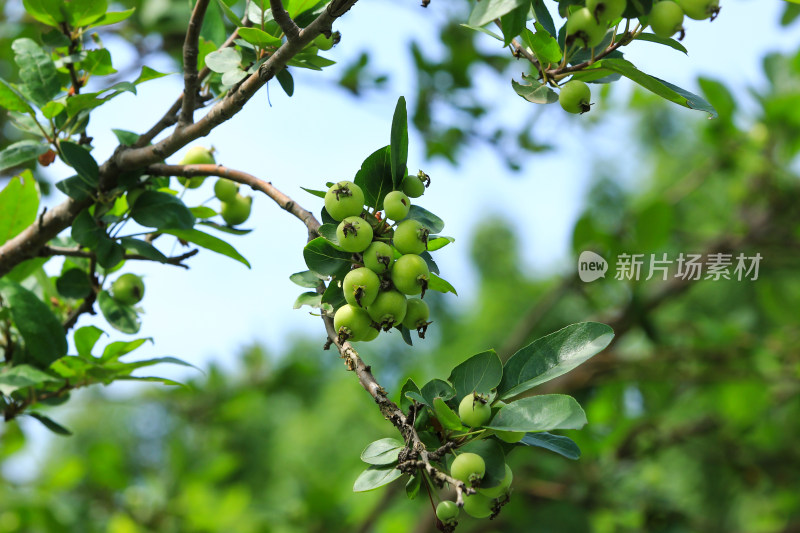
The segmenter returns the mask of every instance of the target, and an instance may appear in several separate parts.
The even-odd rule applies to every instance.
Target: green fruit
[[[524,432],[509,431],[499,430],[495,430],[495,435],[502,440],[509,443],[515,443],[520,441],[527,434]]]
[[[342,285],[344,296],[347,303],[357,307],[365,308],[373,303],[379,292],[380,286],[380,280],[375,272],[365,267],[361,267],[350,271],[345,276]]]
[[[365,251],[372,241],[373,235],[373,230],[369,223],[357,216],[350,216],[343,219],[337,228],[336,232],[340,248],[346,251],[355,253]]]
[[[423,258],[418,255],[412,254],[406,254],[396,260],[391,272],[391,278],[395,288],[404,294],[409,295],[413,295],[422,293],[423,298],[428,285],[430,274],[427,264]]]
[[[627,0],[587,0],[586,5],[587,8],[598,23],[607,25],[621,16],[625,9],[627,4]]]
[[[405,220],[399,223],[396,228],[393,237],[393,244],[401,254],[419,254],[427,249],[427,242],[429,231],[419,221],[411,219],[412,220]]]
[[[427,303],[420,299],[416,298],[409,298],[407,301],[407,311],[402,324],[409,330],[418,330],[420,333],[420,337],[424,338],[424,334],[428,324],[429,310]]]
[[[385,330],[388,330],[395,325],[402,323],[406,313],[407,307],[407,302],[405,296],[394,290],[380,292],[375,300],[367,309],[369,316]]]
[[[566,28],[567,37],[566,42],[568,46],[576,44],[585,48],[593,48],[601,43],[607,31],[607,24],[601,24],[596,21],[594,16],[588,9],[584,7],[570,14],[567,21]]]
[[[476,494],[464,496],[464,511],[469,515],[476,518],[485,518],[490,517],[493,513],[493,507],[494,503],[493,499],[487,497],[477,492]]]
[[[686,16],[692,19],[698,20],[702,20],[710,18],[715,18],[720,9],[719,4],[719,0],[679,0],[679,4]]]
[[[111,286],[111,292],[112,298],[122,305],[132,305],[141,301],[144,295],[144,285],[142,279],[138,276],[132,273],[128,273],[120,276]]]
[[[367,249],[363,253],[363,262],[366,267],[380,275],[389,270],[394,262],[394,253],[390,245],[383,242],[376,241],[371,243]]]
[[[230,180],[220,178],[215,182],[214,189],[214,193],[217,199],[224,202],[230,202],[234,200],[239,190],[239,184]]]
[[[482,396],[472,393],[465,396],[461,401],[459,405],[458,412],[462,422],[466,425],[474,428],[481,427],[489,421],[492,415],[490,406]]]
[[[590,106],[591,92],[587,84],[579,80],[571,80],[564,84],[561,88],[559,95],[559,102],[561,106],[565,111],[576,114],[580,114],[590,111]]]
[[[340,221],[348,217],[360,215],[363,209],[364,203],[364,195],[362,189],[357,185],[350,181],[340,181],[332,186],[327,192],[324,199],[325,208],[333,219]]]
[[[388,193],[384,199],[384,210],[387,218],[397,221],[404,219],[408,214],[411,204],[408,196],[400,191],[392,191]]]
[[[456,503],[448,500],[444,500],[439,503],[436,508],[436,516],[443,523],[451,525],[455,523],[458,517],[460,510]]]
[[[450,471],[452,477],[471,485],[475,482],[483,478],[485,474],[485,463],[482,457],[474,453],[466,452],[457,456],[452,463]]]
[[[334,328],[338,336],[340,341],[348,340],[353,341],[359,341],[366,338],[370,333],[371,325],[372,321],[369,316],[364,310],[349,304],[345,304],[337,310],[334,316]]]
[[[488,488],[479,488],[477,492],[487,497],[492,499],[501,497],[507,493],[513,480],[513,474],[509,466],[506,463],[505,468],[505,475],[499,486]]]
[[[181,165],[200,164],[215,164],[215,159],[211,150],[201,146],[192,146],[186,153],[180,163]],[[199,187],[204,181],[207,176],[196,176],[190,178],[178,177],[178,182],[185,187],[189,189],[194,189]]]
[[[682,26],[684,15],[683,11],[678,4],[670,0],[655,3],[649,15],[649,21],[654,34],[660,37],[665,38],[670,37],[676,33],[683,30]]]
[[[376,327],[370,327],[368,331],[364,337],[360,339],[360,341],[367,342],[371,341],[378,337],[380,330],[375,328]]]
[[[402,191],[410,198],[417,198],[423,195],[425,191],[425,185],[422,178],[416,175],[408,175],[402,180],[401,185]]]
[[[238,194],[229,202],[221,202],[221,206],[220,213],[224,221],[230,226],[234,226],[244,223],[249,217],[251,212],[252,202],[252,197],[245,197],[239,194]]]

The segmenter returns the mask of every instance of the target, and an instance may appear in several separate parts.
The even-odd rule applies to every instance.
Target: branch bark
[[[193,122],[193,116],[198,88],[198,80],[197,62],[199,51],[199,35],[209,0],[197,0],[189,21],[183,48],[184,78],[184,88],[181,111],[178,127],[182,127]]]

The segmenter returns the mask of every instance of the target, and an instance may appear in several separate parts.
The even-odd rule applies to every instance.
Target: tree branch
[[[298,39],[300,34],[300,29],[285,9],[281,0],[270,0],[270,5],[273,18],[286,36],[288,41],[294,41]]]
[[[192,123],[198,86],[198,79],[197,62],[199,51],[199,36],[203,20],[209,0],[197,0],[189,21],[183,48],[184,76],[184,88],[181,111],[179,122],[179,127]]]
[[[43,257],[60,256],[66,256],[96,259],[96,254],[91,251],[86,251],[79,248],[69,248],[50,246],[43,246],[39,252],[39,256]],[[126,260],[137,260],[152,261],[177,266],[187,269],[190,268],[182,262],[198,253],[200,249],[195,249],[181,255],[167,258],[167,261],[160,261],[138,254],[125,253],[122,257]]]

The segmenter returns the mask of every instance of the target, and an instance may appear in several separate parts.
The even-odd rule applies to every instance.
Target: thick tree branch
[[[197,62],[199,51],[199,35],[209,0],[197,0],[189,21],[183,48],[184,84],[181,112],[179,120],[179,127],[192,123],[198,89],[198,79]]]
[[[299,37],[300,29],[285,9],[281,0],[270,0],[270,5],[273,18],[286,36],[288,41],[296,41]]]

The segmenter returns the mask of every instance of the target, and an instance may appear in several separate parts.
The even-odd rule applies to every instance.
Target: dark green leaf
[[[612,341],[614,334],[609,326],[594,322],[585,322],[571,325],[537,340],[519,350],[505,364],[503,377],[498,389],[498,394],[501,399],[509,398],[570,371],[604,349]]]
[[[320,236],[326,239],[329,243],[338,248],[339,244],[337,233],[338,224],[329,223],[325,223],[318,228],[318,232]]]
[[[412,392],[420,395],[420,390],[413,380],[409,378],[404,384],[400,392],[400,397],[399,401],[400,407],[403,411],[407,411],[408,407],[412,406],[412,402],[406,395],[407,392]]]
[[[56,183],[56,188],[71,198],[80,201],[90,199],[96,191],[96,187],[87,185],[81,177],[76,175]]]
[[[105,332],[102,330],[94,326],[87,326],[79,328],[75,333],[73,339],[77,351],[80,356],[85,357],[91,356],[92,350],[100,338]]]
[[[7,396],[16,390],[31,386],[36,386],[46,382],[55,382],[60,380],[30,365],[21,364],[5,369],[0,374],[0,393]]]
[[[551,394],[523,398],[503,406],[485,427],[495,429],[508,431],[527,432],[549,431],[555,429],[579,429],[587,423],[586,416],[583,410],[574,398],[566,395]]]
[[[484,476],[481,481],[481,487],[487,488],[494,487],[500,484],[505,476],[505,455],[501,446],[498,442],[493,439],[484,439],[471,442],[459,449],[464,452],[474,453],[482,457],[485,463],[486,469]]]
[[[680,43],[674,39],[661,37],[651,33],[639,33],[635,38],[635,40],[639,40],[651,42],[664,45],[672,48],[681,52],[688,55],[688,50]]]
[[[456,289],[448,282],[432,272],[431,271],[428,287],[429,290],[433,290],[438,292],[445,293],[450,292],[457,295]]]
[[[201,247],[236,260],[250,268],[249,262],[230,244],[218,238],[195,229],[185,230],[175,229],[163,230],[164,233],[173,235],[185,241],[191,242]],[[137,199],[137,206],[139,202]]]
[[[222,0],[217,0],[218,7],[221,9],[225,16],[233,26],[238,28],[241,24],[241,20],[231,8]]]
[[[99,182],[99,171],[97,163],[88,151],[77,144],[71,142],[63,141],[60,144],[61,152],[66,163],[70,166],[74,168],[80,178],[88,185],[96,188]]]
[[[208,220],[203,220],[197,223],[199,224],[211,227],[221,232],[236,235],[245,235],[252,232],[252,229],[246,229],[236,228],[225,225],[220,224],[216,222]]]
[[[72,239],[81,245],[91,248],[96,247],[102,238],[107,238],[105,230],[102,226],[98,225],[97,221],[93,218],[88,209],[84,209],[74,220],[71,230],[71,235]]]
[[[141,326],[140,320],[135,310],[130,306],[123,305],[117,302],[109,295],[107,291],[101,291],[98,295],[97,301],[102,313],[111,326],[124,333],[130,334],[134,334],[138,332]]]
[[[284,91],[289,97],[293,96],[294,90],[294,83],[293,78],[291,74],[288,69],[284,68],[279,71],[275,76],[281,87]]]
[[[55,65],[49,54],[45,53],[36,42],[28,38],[16,39],[11,45],[15,55],[15,61],[19,67],[19,76],[24,84],[21,89],[30,99],[40,107],[51,101],[59,92],[60,86]]]
[[[56,281],[56,287],[59,293],[64,297],[76,299],[84,298],[91,293],[92,287],[88,275],[84,270],[77,268],[72,268],[65,271]]]
[[[36,412],[28,412],[27,415],[32,417],[42,423],[46,428],[55,433],[59,435],[66,436],[71,436],[72,434],[68,429],[62,426],[46,416]]]
[[[432,233],[440,233],[444,227],[444,221],[436,215],[416,204],[412,204],[406,219],[411,219],[416,220],[428,229]]]
[[[433,398],[433,408],[437,418],[444,429],[459,431],[464,429],[461,423],[459,416],[449,407],[445,403],[440,397]]]
[[[490,350],[478,354],[471,357],[454,368],[447,380],[454,385],[456,396],[459,400],[474,392],[486,394],[491,392],[500,382],[503,374],[503,368],[502,363],[494,350]]]
[[[165,263],[169,260],[167,257],[150,243],[142,240],[129,237],[124,237],[118,240],[125,250],[126,250],[142,256],[154,261]]]
[[[529,446],[534,446],[543,448],[552,451],[572,460],[577,460],[582,453],[576,443],[567,437],[558,435],[551,434],[546,432],[538,433],[527,433],[519,443]]]
[[[104,233],[97,244],[96,251],[98,264],[106,269],[111,269],[124,260],[124,248],[115,240],[107,237]]]
[[[456,393],[455,389],[446,381],[439,379],[433,379],[422,387],[421,394],[425,401],[421,403],[424,403],[433,409],[434,405],[434,399],[438,397],[446,401],[454,397]]]
[[[472,26],[482,26],[502,17],[502,16],[523,5],[529,5],[530,0],[482,0],[475,5],[470,15],[468,23]]]
[[[532,5],[536,21],[539,24],[552,36],[556,36],[557,34],[553,20],[549,11],[545,5],[543,0],[532,0]]]
[[[719,111],[720,115],[727,120],[731,120],[736,110],[736,100],[732,94],[724,84],[706,77],[699,77],[698,82],[704,94],[712,106]]]
[[[376,209],[382,206],[383,199],[387,193],[393,191],[393,186],[391,166],[391,151],[389,146],[385,146],[372,153],[362,164],[360,169],[355,176],[354,181],[363,190],[366,204]]]
[[[37,141],[29,140],[22,140],[8,146],[0,152],[0,171],[22,164],[35,159],[49,150],[49,147]]]
[[[352,254],[337,250],[327,241],[322,237],[317,237],[308,243],[303,250],[304,259],[309,269],[323,275],[332,275],[346,267],[350,267]]]
[[[390,149],[391,161],[391,167],[394,189],[399,190],[401,182],[406,174],[406,169],[408,153],[408,132],[406,102],[403,96],[398,98],[392,121]]]
[[[343,278],[343,274],[339,276],[339,278],[333,278],[328,285],[321,299],[322,303],[330,305],[333,309],[337,309],[346,303],[342,289],[337,285],[337,279]]]
[[[121,145],[126,146],[132,146],[137,142],[139,138],[139,134],[130,131],[119,129],[112,129],[113,134],[114,133]]]
[[[418,475],[410,477],[407,483],[405,488],[407,497],[411,500],[415,499],[418,495],[421,487],[421,483],[422,477]]]
[[[0,234],[0,245],[13,238],[33,223],[36,219],[39,203],[39,195],[35,181],[30,171],[25,171],[19,176],[11,178],[7,184],[0,193]]]
[[[5,304],[10,310],[14,323],[24,340],[28,355],[39,368],[46,368],[54,361],[67,354],[67,342],[62,324],[46,304],[39,299],[34,293],[14,282],[7,279],[0,279],[0,296]]]
[[[138,198],[131,210],[131,216],[135,221],[143,226],[161,229],[171,229],[188,230],[192,228],[195,222],[195,218],[184,203],[178,198],[170,194],[157,191],[145,190]]]
[[[522,32],[525,27],[530,6],[530,2],[526,1],[500,18],[502,32],[504,36],[504,46],[509,46],[512,40]]]
[[[403,441],[393,438],[383,438],[369,444],[362,452],[360,458],[366,463],[373,465],[388,465],[397,462],[399,453],[405,446]]]
[[[388,484],[402,476],[401,472],[392,466],[371,466],[360,474],[354,484],[353,492],[364,492],[373,490]]]

